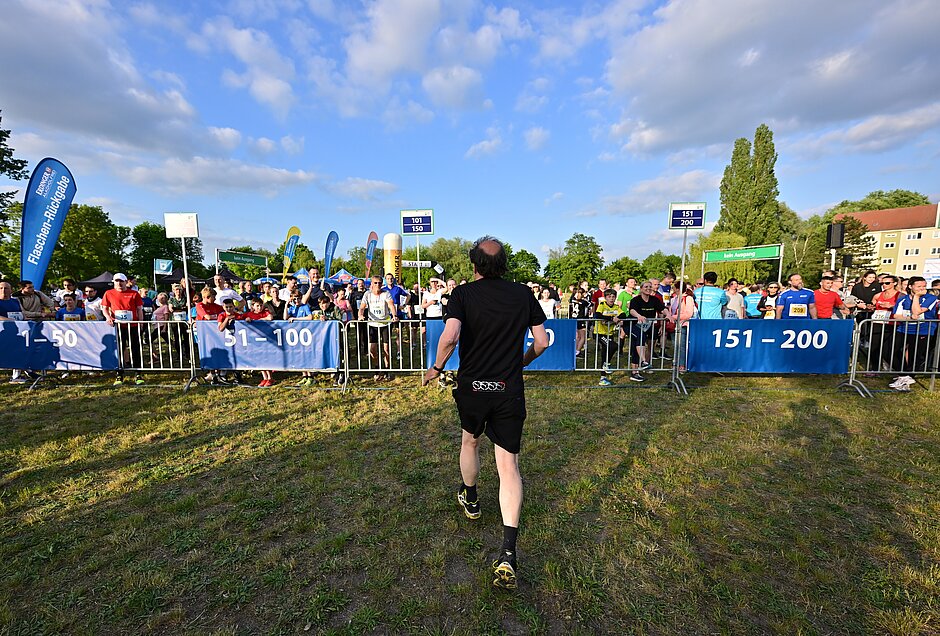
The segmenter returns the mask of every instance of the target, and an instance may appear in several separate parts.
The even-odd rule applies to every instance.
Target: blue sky
[[[327,232],[340,232],[339,252],[364,243],[369,232],[397,232],[401,208],[434,208],[437,236],[472,238],[490,232],[547,261],[547,252],[578,231],[597,237],[608,261],[626,255],[641,259],[655,249],[678,253],[682,236],[665,230],[669,201],[706,201],[710,222],[718,219],[718,183],[736,137],[752,137],[757,124],[768,123],[775,132],[781,199],[805,216],[876,189],[908,188],[940,198],[937,167],[940,156],[940,1],[841,0],[832,2],[739,0],[487,3],[470,0],[379,0],[364,3],[323,0],[229,0],[190,2],[108,2],[104,0],[6,0],[0,25],[0,110],[17,156],[34,164],[45,155],[62,159],[77,178],[77,202],[102,205],[117,223],[161,222],[166,211],[197,211],[206,252],[243,243],[274,249],[292,224],[300,227],[303,241],[321,256]]]

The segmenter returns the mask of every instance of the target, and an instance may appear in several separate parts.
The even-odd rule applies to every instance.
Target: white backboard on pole
[[[167,238],[199,238],[197,213],[165,213],[164,218]]]

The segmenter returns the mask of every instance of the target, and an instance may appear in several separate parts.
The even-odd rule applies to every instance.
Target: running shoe
[[[613,384],[612,383],[609,378],[605,377],[601,377],[598,383],[599,386],[610,386]]]
[[[644,361],[640,363],[639,367],[640,371],[648,369],[651,367],[651,363],[648,361]]]
[[[462,488],[457,495],[457,499],[463,510],[467,518],[472,519],[478,519],[481,515],[480,505],[478,500],[473,502],[467,501],[467,490]]]
[[[143,378],[139,376],[136,376],[134,380],[135,385],[141,385],[145,384],[145,382]]]
[[[258,387],[265,387],[269,386],[269,381],[265,379],[259,383]]]
[[[630,376],[630,380],[636,382],[644,382],[646,378],[640,373],[638,372],[633,372]]]
[[[123,385],[123,380],[122,378],[118,378],[113,382],[113,386],[119,386]]]
[[[604,362],[602,366],[602,370],[605,372],[609,371],[610,370],[608,362]]]
[[[517,579],[515,571],[516,563],[515,554],[504,550],[499,557],[492,563],[494,577],[493,584],[496,587],[506,589],[516,589],[517,585]]]

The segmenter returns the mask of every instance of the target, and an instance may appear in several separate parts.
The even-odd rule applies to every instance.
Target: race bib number
[[[81,321],[82,317],[78,314],[64,314],[64,320],[67,321]]]
[[[11,311],[7,313],[7,317],[12,320],[19,321],[24,321],[24,316],[22,312]]]
[[[172,313],[172,320],[175,321],[185,321],[185,312],[179,311]]]
[[[120,321],[129,321],[133,320],[133,312],[129,310],[114,310],[114,316],[115,320]]]
[[[723,315],[723,319],[738,319],[739,317],[736,311],[732,309],[725,309]]]
[[[153,311],[154,311],[152,307],[143,307],[143,312],[145,316],[149,316],[152,315]]]
[[[791,304],[789,307],[789,317],[806,317],[808,314],[808,304]]]
[[[891,311],[887,310],[877,310],[873,312],[872,317],[873,321],[883,322],[889,320]]]

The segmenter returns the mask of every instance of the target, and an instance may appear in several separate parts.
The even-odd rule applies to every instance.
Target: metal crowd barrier
[[[347,355],[346,376],[355,373],[382,376],[392,373],[411,372],[425,372],[427,359],[424,320],[402,320],[397,322],[379,323],[368,321],[352,321],[345,324],[343,339]]]
[[[930,376],[929,390],[934,391],[940,351],[937,341],[940,336],[940,320],[877,320],[869,318],[858,322],[855,329],[848,380],[839,385],[851,387],[867,398],[873,396],[860,377],[875,378],[881,376]]]
[[[190,322],[179,321],[124,321],[115,323],[119,355],[122,371],[147,372],[190,372],[190,378],[187,388],[196,376],[198,357],[198,350],[193,339],[193,330]]]
[[[575,358],[575,371],[590,373],[629,373],[637,369],[647,373],[672,373],[671,382],[680,393],[687,393],[680,377],[688,354],[688,328],[668,329],[668,319],[647,320],[649,327],[641,327],[640,321],[630,318],[607,330],[604,321],[593,319],[578,320],[585,327],[583,343]],[[838,385],[853,389],[864,397],[873,397],[863,379],[890,376],[929,377],[929,390],[935,390],[937,372],[940,367],[940,320],[886,320],[864,319],[855,325],[847,379]],[[427,352],[424,320],[405,320],[382,324],[354,321],[342,325],[340,336],[343,382],[343,391],[347,389],[351,374],[381,376],[404,373],[424,373],[435,351]],[[187,390],[195,379],[199,369],[198,348],[194,339],[203,323],[215,327],[214,322],[136,321],[115,323],[120,370],[142,373],[167,372],[188,373]],[[683,353],[677,360],[677,346]]]

